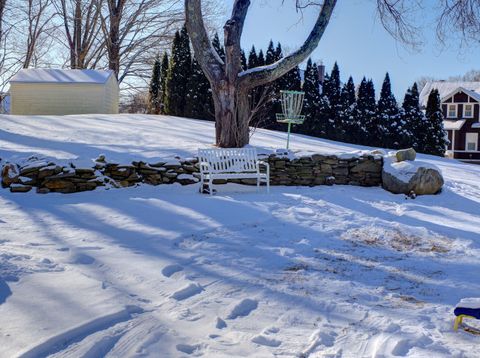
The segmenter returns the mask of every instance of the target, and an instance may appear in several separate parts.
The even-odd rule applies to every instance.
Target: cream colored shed
[[[90,70],[32,69],[22,69],[10,81],[10,90],[11,102],[10,113],[18,115],[59,115],[96,113],[101,114],[118,114],[119,100],[119,89],[117,81],[113,72],[109,71]]]

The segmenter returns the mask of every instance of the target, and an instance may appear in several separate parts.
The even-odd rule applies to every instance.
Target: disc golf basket
[[[277,122],[280,123],[285,123],[288,125],[287,144],[287,149],[289,149],[290,132],[292,124],[301,124],[305,121],[305,116],[300,114],[302,110],[304,98],[304,92],[294,91],[289,91],[281,90],[281,104],[283,113],[279,114],[276,114]]]

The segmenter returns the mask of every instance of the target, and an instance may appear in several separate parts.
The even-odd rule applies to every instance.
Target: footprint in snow
[[[244,299],[234,306],[230,313],[227,317],[227,319],[235,319],[239,317],[243,317],[247,316],[254,310],[258,307],[258,301],[251,299]]]
[[[272,347],[278,347],[280,346],[282,342],[279,340],[275,339],[271,337],[266,336],[266,335],[261,334],[256,336],[255,336],[250,340],[254,343],[261,345]]]
[[[171,297],[172,298],[178,301],[187,299],[193,296],[202,292],[203,288],[200,284],[196,283],[191,283],[186,286],[180,289],[172,294]]]
[[[196,353],[201,350],[202,346],[199,344],[194,345],[186,344],[177,344],[176,347],[177,351],[187,354],[191,354]]]
[[[227,327],[227,326],[226,322],[222,319],[218,317],[217,316],[216,323],[216,328],[218,329],[222,329]]]
[[[169,265],[163,268],[161,272],[166,277],[170,277],[174,274],[183,270],[183,267],[177,264],[171,264],[173,265]]]

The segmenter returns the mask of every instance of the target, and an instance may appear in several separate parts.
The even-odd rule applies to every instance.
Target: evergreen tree
[[[189,44],[189,38],[186,26],[184,26],[181,31],[176,33],[173,42],[172,51],[166,85],[167,89],[166,101],[165,105],[167,113],[174,116],[184,116],[185,110],[187,87],[188,81],[190,77],[192,64],[191,55]]]
[[[429,95],[426,108],[426,118],[428,123],[428,127],[425,134],[425,139],[423,148],[423,152],[429,154],[440,156],[444,156],[446,147],[449,143],[446,132],[443,125],[443,113],[442,113],[440,96],[438,90],[433,89]]]
[[[351,75],[348,80],[344,85],[341,92],[339,110],[336,115],[338,119],[337,122],[341,128],[337,129],[337,134],[340,135],[342,141],[353,143],[357,143],[358,130],[358,126],[355,119],[356,107],[356,103],[355,86]]]
[[[274,45],[272,40],[270,40],[266,54],[265,63],[267,65],[271,64],[275,62],[276,62],[276,53]]]
[[[186,103],[185,116],[191,118],[211,120],[214,120],[214,112],[212,95],[209,81],[208,80],[196,59],[194,58],[192,62],[192,72],[188,82],[186,96]]]
[[[320,88],[317,65],[309,58],[307,62],[303,86],[303,91],[305,94],[303,110],[303,114],[305,115],[305,120],[299,129],[302,133],[310,135],[315,135],[316,131],[319,131],[318,126],[318,114],[320,98]]]
[[[257,64],[257,68],[259,66],[264,66],[265,64],[265,57],[263,51],[264,50],[260,50],[258,54]]]
[[[355,115],[355,119],[357,130],[357,143],[366,145],[379,146],[380,142],[378,134],[378,124],[376,112],[376,105],[374,84],[373,84],[372,80],[368,80],[364,77],[359,87]]]
[[[399,125],[397,128],[397,137],[399,140],[399,148],[405,148],[412,147],[417,150],[422,146],[423,140],[423,135],[419,135],[423,132],[422,127],[424,127],[426,123],[424,113],[420,110],[419,101],[419,94],[417,85],[415,82],[412,87],[408,89],[405,95],[404,100],[402,105],[401,118]]]
[[[340,80],[340,74],[337,62],[335,62],[330,75],[325,78],[323,86],[323,91],[322,93],[328,102],[324,108],[325,113],[324,115],[327,120],[325,124],[326,126],[326,136],[331,139],[338,140],[342,140],[341,134],[343,131],[340,124],[338,114],[340,110],[341,89]]]
[[[215,33],[214,37],[212,41],[212,45],[213,47],[216,51],[220,58],[224,61],[225,61],[225,50],[219,39],[218,33]]]
[[[332,113],[328,93],[325,89],[330,88],[328,83],[330,79],[328,74],[326,74],[324,79],[319,103],[318,104],[318,110],[317,121],[316,125],[314,129],[314,135],[320,137],[325,138],[329,138],[329,133],[331,133],[331,129],[333,126],[333,120],[331,119]]]
[[[161,63],[158,54],[155,59],[154,66],[153,65],[152,75],[149,87],[148,108],[148,114],[159,114],[161,109]]]
[[[388,148],[398,148],[400,139],[398,136],[399,131],[398,131],[400,116],[396,100],[391,90],[391,84],[389,75],[387,72],[383,83],[377,107],[378,127],[382,146]]]
[[[275,50],[275,57],[277,61],[283,57],[283,52],[282,47],[280,43],[281,42],[278,42],[276,47]]]
[[[242,70],[244,70],[248,69],[248,66],[246,56],[244,51],[242,48],[241,53],[241,64]]]
[[[160,105],[161,109],[161,113],[165,113],[165,110],[166,92],[167,94],[166,85],[168,75],[169,63],[169,58],[167,52],[165,52],[162,59],[161,68],[160,85],[161,83],[160,94],[160,99],[161,103]]]
[[[255,46],[252,46],[248,58],[248,69],[250,69],[258,66],[258,58]]]

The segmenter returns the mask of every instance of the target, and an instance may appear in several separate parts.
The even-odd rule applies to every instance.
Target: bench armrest
[[[262,165],[266,167],[267,174],[269,175],[270,171],[270,166],[268,162],[269,161],[261,160],[257,160],[257,164],[260,168],[260,165]]]

